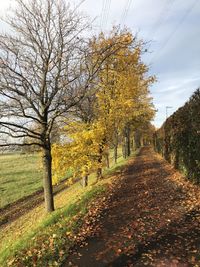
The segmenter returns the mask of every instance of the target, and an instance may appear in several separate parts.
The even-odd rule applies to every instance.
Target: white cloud
[[[200,5],[200,1],[190,0],[192,1],[184,0],[132,0],[130,8],[124,21],[128,27],[135,32],[139,32],[139,36],[146,40],[153,39],[149,50],[153,52],[145,55],[143,58],[147,63],[153,59],[150,73],[158,75],[158,83],[154,85],[151,89],[152,94],[154,98],[154,102],[158,111],[155,121],[156,126],[160,126],[165,119],[165,106],[174,106],[169,110],[169,114],[185,103],[196,88],[200,86],[200,34],[199,29]],[[97,18],[95,22],[96,26],[96,30],[100,31],[100,22],[107,25],[106,30],[110,29],[114,23],[119,25],[127,0],[111,0],[110,10],[106,9],[107,19],[107,24],[104,18],[101,22],[103,0],[93,1],[95,0],[85,0],[80,8],[92,18]],[[0,0],[0,14],[5,14],[5,9],[14,4],[14,0]],[[69,1],[75,4],[80,3],[80,0]],[[195,4],[194,9],[190,9],[194,2]],[[0,24],[1,29],[6,25]]]

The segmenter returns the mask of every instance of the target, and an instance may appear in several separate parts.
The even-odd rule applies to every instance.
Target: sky
[[[79,9],[92,18],[94,18],[94,31],[109,31],[113,25],[124,25],[134,33],[137,33],[139,38],[143,39],[147,44],[148,52],[143,55],[143,61],[149,65],[149,73],[157,76],[157,81],[150,89],[157,112],[153,122],[158,129],[166,119],[166,107],[171,107],[167,109],[168,117],[187,101],[192,94],[200,85],[200,0],[84,0]],[[4,15],[9,8],[9,6],[13,6],[15,0],[0,0],[0,15]],[[6,25],[0,22],[0,30],[6,31]],[[75,5],[81,1],[74,0],[69,2]]]

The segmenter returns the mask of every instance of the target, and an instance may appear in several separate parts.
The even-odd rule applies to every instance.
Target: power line
[[[77,9],[87,0],[82,0],[76,5],[75,9]]]
[[[104,27],[106,28],[109,16],[111,5],[111,0],[108,0],[106,10],[105,18]]]
[[[161,45],[160,51],[162,51],[166,47],[170,40],[172,38],[179,28],[183,23],[184,21],[192,10],[196,4],[197,2],[197,0],[195,0],[192,4],[186,11],[175,28],[170,34],[169,36],[162,46]],[[150,63],[151,65],[154,60],[155,62],[155,58],[156,60],[158,54],[157,54],[151,59]]]
[[[102,9],[101,14],[100,27],[102,31],[103,26],[103,22],[105,10],[106,4],[106,0],[103,0]]]
[[[127,0],[127,1],[125,5],[124,10],[122,14],[121,20],[121,24],[124,24],[126,17],[128,13],[129,7],[130,9],[131,0]]]
[[[106,27],[109,15],[111,3],[111,0],[103,0],[102,10],[101,15],[101,22],[100,24],[101,30]]]
[[[167,0],[164,6],[164,7],[160,13],[160,14],[154,25],[153,29],[154,31],[151,37],[151,39],[152,41],[156,35],[156,34],[168,17],[169,15],[169,11],[172,6],[175,2],[175,0]],[[147,38],[147,40],[150,39],[150,38]]]
[[[127,0],[126,4],[125,5],[124,9],[122,13],[121,20],[121,21],[122,26],[125,22],[126,18],[128,14],[128,12],[130,8],[132,0]]]

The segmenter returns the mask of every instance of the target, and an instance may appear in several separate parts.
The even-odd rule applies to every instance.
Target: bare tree
[[[13,14],[7,21],[12,31],[8,34],[0,34],[0,147],[13,146],[36,145],[40,146],[43,152],[44,174],[43,181],[46,211],[50,212],[54,210],[54,206],[52,188],[52,180],[51,133],[55,123],[59,123],[60,119],[73,109],[91,92],[92,84],[98,71],[103,65],[104,60],[118,49],[118,45],[111,43],[100,49],[95,51],[96,55],[94,57],[91,45],[91,41],[87,41],[85,31],[88,27],[87,21],[78,13],[77,8],[73,9],[62,0],[16,0],[18,5]],[[26,143],[24,140],[33,140]],[[97,56],[101,53],[101,57]]]
[[[88,84],[97,69],[90,70],[84,62],[87,55],[86,44],[84,40],[84,32],[88,25],[84,18],[78,14],[77,9],[72,9],[62,1],[54,0],[16,0],[18,6],[14,12],[14,16],[10,17],[7,21],[13,33],[0,35],[0,127],[1,141],[0,146],[19,145],[39,145],[43,151],[44,171],[44,177],[43,181],[46,211],[50,212],[54,210],[54,206],[52,190],[51,157],[51,133],[54,123],[69,110],[79,102],[84,96],[87,90]],[[24,141],[28,136],[31,141],[26,144]],[[39,125],[33,129],[32,125]]]

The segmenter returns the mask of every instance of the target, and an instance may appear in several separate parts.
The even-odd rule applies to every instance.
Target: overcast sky
[[[95,22],[95,26],[96,31],[104,30],[108,31],[113,25],[124,24],[134,32],[138,32],[139,37],[151,42],[148,53],[143,58],[146,63],[150,65],[150,73],[157,76],[158,82],[151,88],[151,92],[154,99],[155,106],[158,111],[154,123],[158,128],[163,123],[166,117],[166,106],[173,107],[167,110],[169,115],[173,113],[177,108],[183,105],[200,85],[200,0],[85,0],[80,8],[91,17],[96,18]],[[14,0],[0,0],[0,14],[4,14],[9,5],[13,5]],[[4,24],[0,23],[0,29],[6,29]],[[73,3],[78,3],[78,0],[74,0]]]

